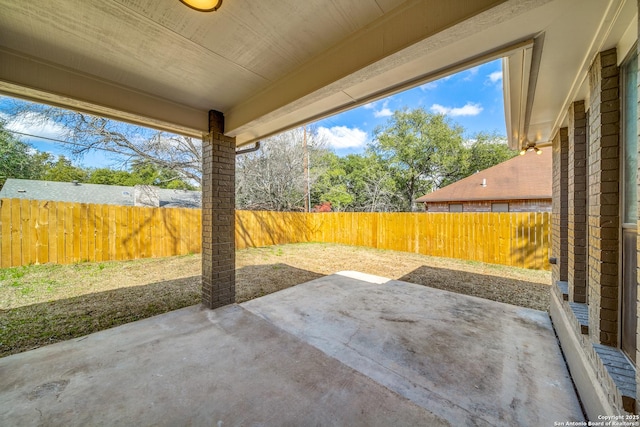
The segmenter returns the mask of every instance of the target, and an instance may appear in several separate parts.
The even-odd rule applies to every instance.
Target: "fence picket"
[[[57,263],[61,264],[65,263],[65,259],[64,254],[65,254],[64,239],[64,225],[66,217],[64,206],[64,202],[53,202],[55,207],[55,211],[56,223],[52,223],[50,226],[53,233],[53,236],[50,234],[52,245],[55,244],[56,248],[57,259]]]
[[[21,217],[20,201],[13,199],[11,202],[11,208],[12,212],[11,217],[11,230],[10,234],[11,238],[11,260],[12,266],[22,265],[22,256],[21,252],[22,248],[21,243],[22,243],[21,228],[20,229],[21,221]]]
[[[10,199],[2,199],[0,202],[0,222],[1,220],[0,238],[2,241],[0,245],[1,249],[0,266],[3,268],[11,267],[12,263],[11,231],[11,214],[12,212]]]

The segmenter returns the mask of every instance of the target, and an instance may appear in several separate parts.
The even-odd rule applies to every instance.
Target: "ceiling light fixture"
[[[523,144],[521,150],[519,154],[522,155],[526,154],[527,151],[535,151],[535,153],[539,155],[542,154],[542,149],[538,148],[535,142],[531,142],[527,140],[525,140],[527,145]]]
[[[184,4],[189,7],[195,10],[203,12],[211,12],[216,11],[220,8],[222,4],[222,0],[179,0]]]

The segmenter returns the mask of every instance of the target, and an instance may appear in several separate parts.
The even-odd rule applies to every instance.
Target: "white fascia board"
[[[202,134],[208,132],[208,111],[203,111],[179,104],[166,99],[112,83],[95,77],[87,75],[7,49],[0,48],[0,93],[10,96],[70,109],[187,136],[200,138]]]
[[[525,117],[531,67],[531,62],[533,47],[533,40],[531,43],[514,52],[503,59],[503,91],[505,115],[508,144],[511,149],[518,150],[521,148],[523,138],[525,137]]]

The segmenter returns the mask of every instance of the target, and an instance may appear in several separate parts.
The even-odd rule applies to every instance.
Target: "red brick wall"
[[[492,203],[509,203],[509,212],[551,212],[551,199],[532,199],[530,200],[510,200],[488,201],[449,202],[431,202],[425,203],[425,207],[428,212],[449,212],[449,204],[463,204],[463,212],[491,212]]]

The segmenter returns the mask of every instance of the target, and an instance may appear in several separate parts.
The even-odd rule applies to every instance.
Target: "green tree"
[[[333,211],[363,211],[367,212],[380,211],[393,211],[398,210],[398,198],[394,182],[391,178],[391,174],[380,159],[370,153],[365,155],[351,154],[344,157],[339,157],[329,151],[323,158],[325,171],[314,184],[312,194],[313,205],[331,201]]]
[[[124,170],[115,170],[107,168],[99,168],[90,170],[90,176],[86,183],[96,184],[130,186],[132,181],[131,172]]]
[[[343,166],[346,172],[346,185],[348,190],[353,196],[353,202],[349,210],[370,212],[379,211],[394,211],[398,210],[397,193],[396,184],[386,164],[377,156],[370,152],[363,155],[349,155],[343,158]]]
[[[55,160],[49,158],[45,165],[44,172],[40,178],[47,181],[70,182],[74,181],[83,182],[87,182],[89,177],[89,173],[87,169],[74,165],[69,159],[61,155]]]
[[[443,115],[430,113],[421,108],[411,110],[396,111],[384,127],[377,128],[374,133],[374,140],[368,148],[370,154],[384,164],[394,183],[399,195],[398,208],[404,211],[416,210],[415,198],[439,188],[461,177],[467,169],[466,159],[460,155],[464,152],[463,137],[463,128],[453,123]]]
[[[175,170],[159,166],[156,163],[146,159],[137,159],[132,162],[131,171],[131,180],[129,185],[144,184],[157,186],[163,188],[175,189],[192,190],[196,188],[181,178],[183,177]]]
[[[473,143],[468,149],[468,161],[465,173],[461,178],[472,175],[472,174],[496,165],[512,158],[518,154],[516,151],[509,149],[505,138],[494,133],[479,132],[473,139]]]
[[[315,206],[327,202],[331,202],[332,210],[337,211],[349,210],[353,202],[354,198],[346,186],[347,178],[342,159],[332,152],[328,150],[319,154],[316,159],[316,163],[313,167],[314,172],[321,171],[311,188],[311,197],[312,205]]]
[[[46,153],[39,153],[30,145],[22,142],[5,129],[5,122],[0,121],[0,189],[8,178],[28,179],[39,179],[43,173],[44,163],[47,157]]]
[[[87,183],[98,184],[127,186],[144,185],[154,185],[162,188],[192,190],[196,188],[180,178],[176,171],[164,169],[148,161],[142,160],[137,160],[132,163],[131,171],[121,170],[115,170],[107,168],[99,168],[90,170]]]

